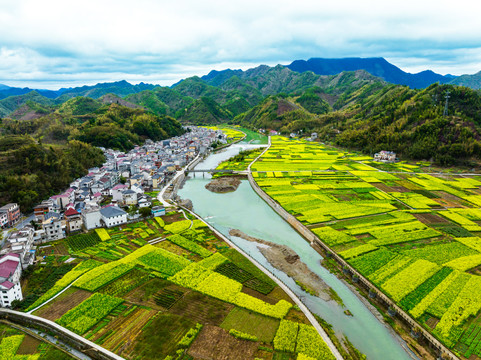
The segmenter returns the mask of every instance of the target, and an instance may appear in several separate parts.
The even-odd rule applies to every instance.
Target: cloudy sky
[[[451,1],[433,0],[338,0],[334,1],[312,0],[199,0],[137,0],[133,1],[119,0],[0,0],[0,83],[12,86],[26,86],[51,89],[125,79],[133,83],[144,82],[168,85],[188,76],[206,74],[212,69],[238,68],[245,69],[262,64],[287,64],[296,59],[350,57],[383,57],[406,71],[416,72],[428,69],[444,74],[472,74],[481,70],[481,22],[479,18],[481,2],[464,0]]]

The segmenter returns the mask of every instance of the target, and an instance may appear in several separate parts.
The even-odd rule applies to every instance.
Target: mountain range
[[[390,83],[386,74],[395,74],[392,68],[381,61],[390,71],[384,73],[386,79],[363,70],[347,71],[329,75],[320,75],[310,71],[293,71],[287,66],[278,65],[274,67],[263,65],[245,71],[239,70],[212,71],[204,76],[187,78],[170,87],[164,87],[141,83],[136,86],[124,81],[60,90],[56,98],[37,90],[0,99],[0,202],[19,202],[23,210],[28,209],[40,199],[66,186],[72,178],[101,163],[103,154],[95,147],[105,147],[127,150],[147,139],[160,140],[183,133],[182,124],[202,125],[228,123],[256,130],[261,128],[279,131],[283,134],[309,135],[316,131],[320,140],[370,154],[383,150],[395,151],[401,159],[428,160],[444,166],[455,165],[473,168],[481,167],[481,92],[468,87],[438,82],[421,89]],[[450,82],[475,86],[480,79],[481,74],[456,78]],[[448,91],[450,96],[445,115],[445,101]],[[9,90],[3,85],[0,91]]]
[[[415,74],[407,73],[383,58],[342,58],[336,59],[312,58],[308,60],[296,60],[285,66],[291,70],[301,73],[309,71],[319,75],[335,75],[347,71],[364,70],[373,75],[381,78],[387,82],[400,85],[406,85],[412,88],[424,88],[436,82],[443,84],[447,83],[470,87],[474,89],[481,89],[481,71],[475,74],[458,76],[437,74],[430,70],[426,70]],[[51,90],[11,87],[0,83],[0,100],[12,96],[23,95],[34,91],[43,96],[50,99],[69,98],[77,96],[88,96],[94,98],[98,98],[109,93],[115,94],[122,97],[158,87],[157,85],[142,83],[133,85],[122,79],[121,81],[71,88],[62,88],[58,90]],[[256,72],[262,72],[266,65],[245,71],[228,69],[221,71],[213,71],[200,78],[212,86],[217,86],[234,76],[243,78],[255,76]],[[182,81],[171,86],[174,87],[178,86]]]
[[[0,133],[29,134],[41,139],[75,139],[99,146],[115,146],[119,148],[139,141],[139,136],[161,138],[178,130],[173,120],[186,124],[203,125],[225,123],[238,124],[251,129],[273,129],[286,134],[318,132],[321,139],[370,153],[384,149],[396,150],[400,156],[413,159],[430,159],[441,164],[466,163],[481,155],[481,121],[480,92],[469,88],[445,83],[469,84],[474,88],[481,74],[453,78],[429,72],[408,74],[381,59],[342,59],[338,61],[322,59],[312,59],[306,62],[299,61],[287,66],[278,65],[273,67],[262,65],[245,71],[235,70],[212,71],[204,76],[187,78],[167,88],[144,83],[133,85],[124,81],[61,90],[61,94],[54,98],[47,97],[36,91],[0,99],[0,117],[9,118],[0,123]],[[437,80],[434,84],[422,89],[391,83],[395,79],[428,83]],[[448,108],[449,116],[443,116],[446,91],[452,92]],[[362,69],[337,73],[339,69],[365,67],[379,76]],[[115,140],[116,135],[124,138],[125,142]],[[311,70],[334,74],[320,75]],[[166,126],[171,129],[162,133]]]

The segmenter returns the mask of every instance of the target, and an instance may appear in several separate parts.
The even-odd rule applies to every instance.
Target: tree
[[[142,217],[146,217],[150,215],[151,213],[151,208],[149,207],[143,207],[139,209],[139,212]]]
[[[126,182],[126,178],[122,176],[121,175],[119,181],[121,184],[125,184]]]
[[[33,227],[35,231],[38,230],[39,226],[34,220],[31,220],[30,223]],[[1,242],[1,238],[0,236],[0,240]]]
[[[135,215],[137,212],[137,207],[135,205],[131,205],[128,209],[128,213],[131,215]]]

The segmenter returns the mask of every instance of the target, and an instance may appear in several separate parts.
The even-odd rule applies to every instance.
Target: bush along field
[[[100,229],[87,233],[75,235],[41,248],[45,261],[33,271],[32,279],[45,273],[44,278],[49,279],[48,286],[34,287],[35,283],[27,287],[27,299],[29,288],[36,294],[22,308],[53,321],[127,359],[179,359],[212,358],[253,359],[294,358],[301,356],[317,359],[332,358],[327,346],[302,313],[294,307],[290,298],[267,276],[239,253],[213,234],[201,220],[187,220],[182,213],[172,212],[165,216],[108,229]],[[289,318],[295,321],[297,343],[288,348],[282,344],[282,322]]]
[[[481,357],[481,176],[450,173],[423,173],[426,163],[411,164],[397,163],[379,167],[371,158],[325,146],[319,143],[273,137],[271,148],[251,167],[254,179],[268,195],[305,225],[325,243],[342,257],[443,343],[462,358]],[[291,343],[282,345],[289,349],[295,347],[290,336]],[[292,324],[289,331],[294,332]]]

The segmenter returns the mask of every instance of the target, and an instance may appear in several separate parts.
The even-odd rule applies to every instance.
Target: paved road
[[[193,163],[199,159],[200,155],[199,153],[190,163],[181,170],[177,172],[175,176],[162,188],[157,197],[160,202],[162,203],[164,207],[169,207],[172,205],[169,203],[164,199],[164,195],[167,189],[169,188],[171,184],[175,184],[175,183],[180,176],[185,173],[185,170],[189,168]]]

